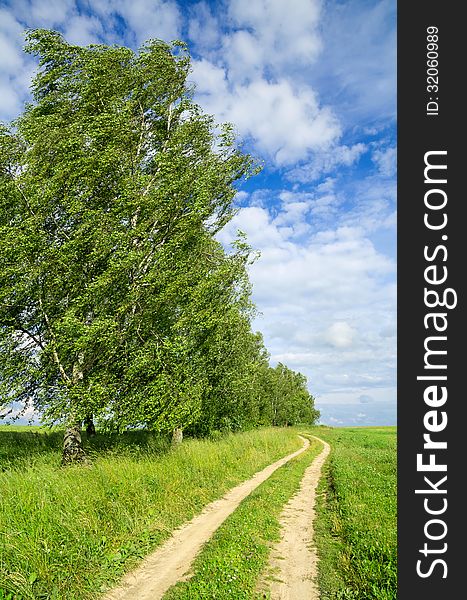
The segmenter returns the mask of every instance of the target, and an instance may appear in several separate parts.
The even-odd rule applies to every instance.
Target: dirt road
[[[319,592],[315,581],[317,574],[317,564],[318,560],[316,550],[313,546],[313,522],[315,515],[315,502],[316,490],[322,467],[330,451],[329,445],[321,439],[324,447],[322,451],[305,472],[299,490],[285,506],[280,518],[281,526],[281,540],[272,550],[268,573],[275,579],[269,586],[272,600],[319,600]]]
[[[307,449],[310,443],[307,439],[300,436],[303,441],[303,448],[275,462],[256,474],[249,480],[237,486],[228,492],[222,499],[212,502],[195,518],[174,532],[171,538],[143,561],[139,568],[125,576],[120,585],[105,596],[103,600],[156,600],[161,599],[164,593],[173,585],[179,581],[187,578],[192,562],[204,543],[208,541],[213,534],[228,516],[238,507],[239,503],[281,466]],[[295,600],[302,597],[295,595]]]

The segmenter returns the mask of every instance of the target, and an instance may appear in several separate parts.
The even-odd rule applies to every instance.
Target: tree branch
[[[51,326],[50,321],[47,314],[44,309],[41,297],[39,295],[39,304],[50,336],[52,341],[52,352],[54,360],[59,370],[61,376],[65,383],[71,384],[72,382],[62,365],[60,360],[58,354],[56,347],[56,338]]]
[[[31,332],[20,325],[18,325],[14,328],[21,332],[25,334],[31,339],[43,350],[45,350],[45,348],[41,340],[36,336],[31,333]]]
[[[28,200],[26,196],[21,188],[14,178],[13,180],[16,187],[23,199],[29,212],[30,212],[33,217],[36,217],[36,215],[32,209],[31,208]]]

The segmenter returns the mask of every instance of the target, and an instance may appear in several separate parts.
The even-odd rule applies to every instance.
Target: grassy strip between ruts
[[[309,450],[278,469],[273,475],[250,494],[221,526],[203,549],[193,564],[193,577],[185,582],[181,582],[169,590],[164,596],[164,600],[177,600],[218,599],[231,598],[249,600],[268,597],[268,592],[259,590],[258,581],[267,564],[272,544],[279,540],[280,532],[279,516],[285,504],[298,489],[305,470],[322,449],[322,444],[312,438]]]
[[[36,434],[24,439],[20,436],[21,457],[15,463],[15,436],[10,432],[3,436],[9,445],[5,453],[9,458],[8,467],[0,477],[0,597],[18,600],[46,599],[77,600],[97,598],[111,584],[169,536],[171,531],[200,512],[207,503],[219,497],[227,490],[281,457],[298,449],[302,443],[295,430],[271,428],[227,436],[219,440],[188,440],[171,452],[156,439],[146,436],[145,445],[107,446],[103,441],[94,453],[92,466],[61,469],[58,465],[60,450],[54,447],[53,441]],[[0,431],[0,451],[3,438]]]
[[[316,428],[316,434],[331,444],[331,455],[325,466],[318,490],[317,513],[315,528],[319,558],[319,583],[322,600],[395,600],[397,596],[397,514],[396,429],[392,427],[369,428],[342,428],[336,429]]]

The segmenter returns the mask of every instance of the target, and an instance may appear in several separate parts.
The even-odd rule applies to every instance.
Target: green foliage
[[[280,362],[274,369],[264,364],[261,375],[263,411],[273,425],[284,426],[302,424],[313,424],[318,420],[320,413],[314,406],[314,399],[307,389],[306,384],[306,377],[300,373],[293,371]]]
[[[92,467],[60,469],[57,465],[60,449],[58,434],[46,434],[5,431],[0,426],[0,452],[9,458],[8,469],[0,473],[0,524],[0,592],[6,597],[11,593],[22,599],[56,598],[62,600],[80,600],[97,598],[145,555],[165,540],[174,529],[200,512],[205,505],[267,465],[301,446],[295,431],[289,429],[265,429],[233,435],[225,435],[218,441],[188,440],[174,450],[169,451],[169,440],[148,432],[130,432],[117,436],[102,436],[85,441],[86,450],[92,457]]]
[[[225,316],[216,312],[220,305],[242,312],[245,308],[243,286],[247,249],[228,258],[211,236],[232,216],[233,182],[248,172],[251,160],[235,150],[228,128],[216,139],[213,122],[191,101],[186,81],[190,61],[183,46],[171,47],[159,41],[148,42],[137,55],[127,48],[92,46],[85,48],[68,45],[55,31],[29,31],[27,51],[38,56],[42,68],[33,82],[34,102],[16,122],[14,131],[1,130],[1,180],[1,314],[4,399],[32,399],[48,420],[84,418],[87,413],[111,415],[119,427],[145,421],[158,430],[187,424],[197,415],[205,380],[198,356],[200,343]]]
[[[72,426],[93,414],[103,429],[121,431],[129,427],[145,426],[164,434],[178,427],[203,435],[213,430],[238,430],[262,424],[312,423],[318,417],[303,377],[281,365],[270,370],[261,337],[250,330],[254,309],[246,267],[255,259],[242,233],[228,255],[214,235],[234,216],[235,184],[256,171],[252,159],[237,149],[232,125],[219,126],[194,103],[187,79],[191,61],[184,44],[150,40],[136,53],[125,47],[94,45],[84,47],[67,44],[57,32],[33,29],[27,33],[27,51],[39,58],[39,69],[32,86],[34,100],[10,128],[2,127],[0,138],[0,403],[33,403],[46,423],[65,422]]]
[[[321,597],[325,600],[365,600],[369,598],[377,600],[395,600],[397,593],[397,515],[396,428],[352,428],[333,429],[321,428],[315,434],[331,443],[331,456],[321,483],[316,527],[318,539]]]

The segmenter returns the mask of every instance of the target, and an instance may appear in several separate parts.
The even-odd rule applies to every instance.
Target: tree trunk
[[[179,445],[182,442],[183,438],[183,431],[181,428],[177,428],[173,430],[172,439],[172,446],[175,447]]]
[[[69,423],[66,428],[64,436],[62,459],[62,466],[67,466],[73,464],[83,464],[88,462],[86,455],[82,446],[81,435],[81,422],[79,421],[73,423]]]
[[[86,425],[86,433],[88,437],[92,437],[96,435],[96,431],[92,415],[89,415],[85,418],[84,423],[85,427]]]
[[[62,459],[62,466],[67,466],[73,464],[86,464],[88,461],[82,445],[81,434],[81,429],[82,421],[76,419],[72,406],[67,421],[64,437]],[[72,383],[76,386],[82,382],[84,377],[83,370],[84,357],[83,353],[78,353],[77,361],[73,364],[72,379]]]

